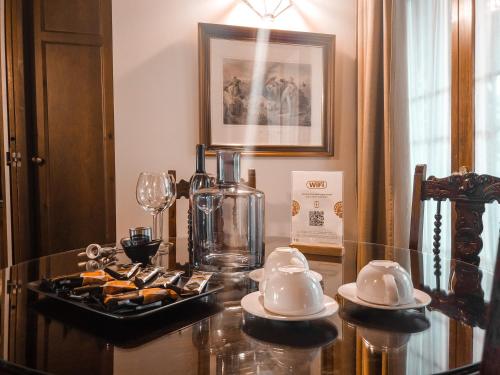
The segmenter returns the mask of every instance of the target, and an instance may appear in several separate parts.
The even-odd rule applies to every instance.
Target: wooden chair
[[[494,274],[493,285],[490,302],[487,306],[487,310],[486,333],[483,346],[483,353],[481,362],[451,370],[446,372],[446,374],[468,374],[497,375],[500,368],[500,234],[499,232],[498,249]]]
[[[479,175],[469,172],[464,167],[460,172],[444,178],[437,178],[432,176],[426,179],[426,165],[417,165],[415,169],[409,247],[418,251],[412,252],[411,268],[413,280],[420,283],[420,287],[432,296],[432,301],[429,308],[438,310],[450,317],[472,327],[490,328],[488,315],[492,316],[490,311],[492,308],[490,303],[486,303],[484,299],[484,292],[481,286],[482,276],[481,270],[474,266],[479,266],[479,254],[483,246],[481,235],[483,229],[482,216],[485,210],[485,203],[500,202],[500,179],[489,175]],[[456,219],[453,240],[453,259],[451,263],[450,291],[442,290],[439,282],[441,274],[440,253],[441,227],[441,202],[446,200],[452,201],[455,208]],[[422,269],[422,235],[424,211],[424,202],[431,199],[437,200],[437,207],[435,215],[433,243],[434,263],[434,274],[436,278],[436,288],[431,288],[423,284]],[[478,363],[446,372],[450,374],[462,374],[477,373],[479,368]],[[499,259],[497,255],[497,266],[498,280],[500,280],[500,272]],[[500,345],[498,345],[496,355],[500,354]],[[494,288],[492,303],[495,294]]]
[[[480,374],[497,374],[500,369],[500,231],[494,276],[492,292],[490,300],[487,326],[482,359],[480,370]]]
[[[426,179],[426,165],[417,165],[415,169],[412,206],[409,245],[410,249],[421,251],[422,245],[422,231],[424,212],[424,201],[432,199],[437,200],[437,210],[435,215],[433,251],[435,256],[439,255],[440,250],[441,228],[441,202],[447,200],[454,203],[456,215],[456,220],[453,245],[454,251],[454,258],[475,265],[479,265],[479,254],[483,246],[481,235],[483,229],[482,216],[485,210],[485,203],[500,202],[500,178],[487,175],[478,175],[472,172],[468,172],[465,168],[460,172],[444,178],[437,178],[433,176]]]

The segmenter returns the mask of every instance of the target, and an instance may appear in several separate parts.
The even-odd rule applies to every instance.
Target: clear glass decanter
[[[265,202],[264,193],[240,183],[240,152],[229,151],[217,151],[217,179],[215,187],[198,190],[193,197],[193,249],[194,257],[193,261],[195,268],[209,271],[229,273],[249,270],[261,267],[264,260],[264,220]]]

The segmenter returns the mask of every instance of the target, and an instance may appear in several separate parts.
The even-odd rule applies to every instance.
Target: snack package
[[[81,295],[87,293],[96,293],[93,295],[109,295],[131,291],[137,290],[138,288],[132,281],[126,280],[113,280],[108,282],[103,285],[94,285],[78,287],[73,289],[73,294],[77,295]]]
[[[146,286],[146,288],[155,288],[157,287],[166,289],[175,285],[184,271],[180,271],[176,270],[174,271],[167,271],[162,274],[156,279],[151,283]]]
[[[101,270],[96,271],[86,272],[61,276],[57,277],[47,280],[50,288],[54,290],[65,288],[72,288],[85,286],[90,285],[102,285],[109,281],[114,279],[112,277]]]
[[[138,273],[137,273],[134,279],[134,283],[139,287],[143,287],[144,285],[152,280],[159,274],[162,269],[161,267],[148,267],[143,269]]]
[[[133,304],[142,305],[146,305],[154,303],[159,301],[168,300],[173,301],[178,298],[178,294],[174,291],[170,289],[154,288],[149,288],[141,290],[113,295],[109,295],[105,296],[103,301],[104,305],[110,308],[115,308],[120,306]]]
[[[134,276],[140,269],[141,263],[132,263],[134,264],[120,265],[114,265],[104,268],[104,271],[114,278],[121,280],[128,280]]]
[[[114,294],[130,291],[135,290],[137,290],[137,286],[131,281],[125,280],[114,280],[104,284],[103,288],[103,292],[105,295]]]
[[[201,293],[206,285],[213,274],[212,272],[208,272],[194,271],[190,279],[186,283],[183,287],[181,291],[181,296],[187,296],[199,294]]]

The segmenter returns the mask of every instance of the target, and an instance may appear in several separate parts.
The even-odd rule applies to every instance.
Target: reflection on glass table
[[[493,275],[485,270],[442,258],[439,276],[434,275],[433,255],[415,254],[410,250],[345,241],[345,257],[308,256],[310,267],[322,275],[325,294],[336,298],[341,306],[340,313],[327,319],[309,322],[270,322],[242,312],[239,302],[244,295],[258,289],[257,284],[246,277],[220,278],[227,288],[217,295],[175,310],[125,324],[110,321],[51,300],[44,300],[26,290],[26,283],[37,279],[80,271],[80,249],[38,259],[0,270],[0,280],[6,293],[2,299],[2,360],[17,365],[54,373],[136,374],[141,373],[155,374],[176,373],[194,374],[269,373],[320,374],[324,373],[359,374],[430,374],[479,361],[482,353],[484,330],[484,312],[488,305]],[[414,284],[434,297],[429,308],[388,313],[359,307],[338,297],[336,292],[340,285],[355,281],[358,271],[372,259],[388,259],[396,261],[408,270],[415,256],[422,257],[422,285],[415,279]],[[188,271],[187,240],[172,239],[168,253],[156,257],[156,261],[172,268],[182,268]],[[265,245],[267,250],[289,244],[286,238],[268,238]],[[119,252],[115,255],[119,263],[127,260],[124,253]]]

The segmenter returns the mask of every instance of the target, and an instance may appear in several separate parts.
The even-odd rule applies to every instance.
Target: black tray
[[[104,316],[119,320],[132,320],[141,318],[155,314],[162,311],[166,311],[187,303],[210,295],[216,293],[224,288],[223,285],[214,283],[209,283],[201,294],[187,297],[181,297],[177,300],[168,304],[149,308],[145,305],[143,310],[123,312],[115,311],[108,311],[96,304],[90,304],[62,297],[56,293],[45,290],[40,287],[42,280],[27,283],[27,288],[37,293],[69,304],[98,314]],[[182,287],[189,278],[187,277],[182,277],[177,286]]]

